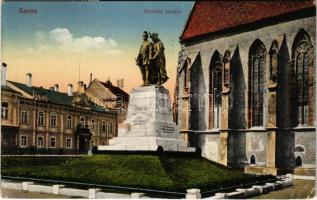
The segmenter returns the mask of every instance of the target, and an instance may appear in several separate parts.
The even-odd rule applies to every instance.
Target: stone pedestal
[[[126,120],[118,126],[118,136],[109,140],[109,146],[98,146],[98,150],[125,150],[156,151],[160,145],[165,151],[194,151],[194,148],[188,148],[187,142],[180,137],[179,129],[173,121],[173,119],[170,99],[169,96],[169,92],[163,86],[154,85],[150,86],[146,86],[134,88],[132,92],[131,92]]]

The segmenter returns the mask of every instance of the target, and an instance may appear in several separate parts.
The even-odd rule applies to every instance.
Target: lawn
[[[238,185],[268,178],[268,176],[260,176],[248,175],[236,170],[225,167],[200,157],[183,157],[169,156],[147,155],[96,155],[92,156],[86,156],[79,158],[61,158],[57,157],[43,158],[34,157],[24,158],[2,157],[2,175],[18,176],[56,180],[72,181],[97,184],[104,184],[164,190],[185,192],[186,189],[193,188],[199,188],[203,191],[215,189],[222,187]]]

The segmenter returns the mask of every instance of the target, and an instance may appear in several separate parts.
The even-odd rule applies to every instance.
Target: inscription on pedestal
[[[168,91],[161,86],[147,86],[143,87],[139,87],[134,89],[130,97],[128,109],[127,118],[125,122],[126,126],[119,128],[119,137],[112,138],[109,142],[110,145],[104,149],[135,150],[147,150],[156,151],[160,145],[164,150],[179,151],[193,151],[187,148],[187,141],[178,138],[178,126],[173,122],[171,106]]]
[[[162,124],[161,129],[163,133],[172,134],[174,134],[175,130],[175,127],[171,125],[166,124]]]

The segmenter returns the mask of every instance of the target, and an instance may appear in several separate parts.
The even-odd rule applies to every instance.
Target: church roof
[[[223,1],[212,0],[210,1],[197,1],[194,5],[187,21],[185,27],[181,36],[181,40],[184,41],[195,37],[226,30],[232,28],[233,28],[267,19],[284,15],[307,9],[308,8],[315,8],[314,0],[302,0],[304,1],[293,0],[255,1],[237,1],[231,0]]]

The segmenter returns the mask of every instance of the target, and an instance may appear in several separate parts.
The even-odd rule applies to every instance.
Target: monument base
[[[99,150],[108,150],[153,151],[157,151],[160,146],[165,151],[172,151],[191,152],[195,151],[195,148],[189,148],[186,140],[180,138],[178,127],[173,121],[171,105],[168,91],[163,86],[155,85],[147,86],[134,88],[131,94],[128,107],[127,119],[121,124],[119,124],[118,131],[118,136],[109,140],[109,145],[104,145],[96,147]]]
[[[114,138],[109,141],[109,145],[106,145],[98,146],[98,150],[106,150],[139,151],[157,151],[159,147],[162,147],[164,151],[169,151],[190,152],[194,152],[196,148],[188,148],[187,146],[187,142],[181,139],[170,138],[166,138],[151,136],[144,136],[142,137],[120,137]]]

